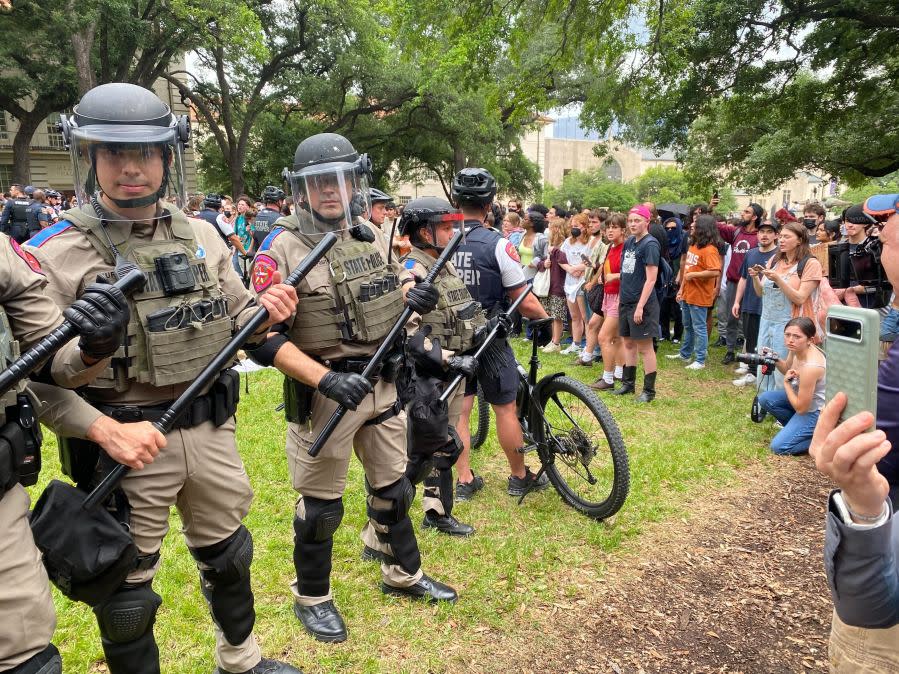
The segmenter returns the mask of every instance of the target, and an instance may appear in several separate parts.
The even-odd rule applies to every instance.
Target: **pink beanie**
[[[648,207],[642,204],[638,204],[640,205],[636,205],[630,209],[629,214],[635,214],[640,216],[644,218],[649,222],[652,218],[651,212]]]

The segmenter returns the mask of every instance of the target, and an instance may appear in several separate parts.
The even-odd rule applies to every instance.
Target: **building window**
[[[791,190],[783,190],[782,195],[782,203],[784,207],[788,207],[790,203],[791,197]]]
[[[570,174],[573,170],[574,169],[568,168],[567,169],[563,169],[563,177],[564,177]]]
[[[0,140],[9,140],[9,133],[8,129],[6,111],[0,111]]]
[[[53,113],[46,119],[46,128],[48,139],[48,146],[55,149],[64,149],[65,146],[63,136],[57,125],[60,121],[60,113]]]
[[[608,158],[604,163],[601,170],[609,180],[617,182],[622,182],[623,175],[621,165],[614,158]]]
[[[9,191],[9,187],[12,181],[12,165],[0,164],[0,190],[7,192]]]
[[[397,197],[394,203],[398,206],[404,206],[412,200],[411,196],[401,195]]]

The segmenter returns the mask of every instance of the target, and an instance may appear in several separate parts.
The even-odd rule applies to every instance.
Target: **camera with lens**
[[[882,243],[879,237],[869,236],[861,243],[854,246],[847,242],[834,243],[828,246],[828,281],[834,289],[843,289],[855,286],[864,286],[866,300],[860,300],[866,308],[880,308],[888,305],[893,290],[882,265]]]
[[[777,358],[754,353],[741,353],[736,355],[737,361],[745,364],[751,367],[760,367],[762,375],[768,375],[773,373],[776,368]]]

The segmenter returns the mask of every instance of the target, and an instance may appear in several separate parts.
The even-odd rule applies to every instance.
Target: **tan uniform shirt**
[[[72,226],[43,241],[36,247],[26,247],[41,263],[50,282],[45,292],[60,307],[67,307],[82,294],[86,286],[95,281],[98,274],[111,272],[113,268],[94,247],[82,232]],[[211,225],[203,220],[189,219],[200,257],[204,257],[209,271],[216,275],[220,289],[228,298],[229,313],[240,326],[256,312],[255,298],[244,286],[232,267],[230,253]],[[97,402],[124,403],[143,405],[171,401],[186,389],[189,383],[174,386],[160,387],[132,382],[130,389],[124,393],[101,389],[89,389],[87,396]],[[108,231],[113,244],[119,246],[130,240],[147,241],[171,238],[169,219],[159,219],[149,223],[135,223],[109,220]]]
[[[257,284],[257,273],[260,269],[260,258],[269,258],[263,261],[270,267],[280,271],[284,278],[309,254],[311,248],[291,231],[284,229],[267,240],[267,245],[260,251],[254,264],[254,287],[260,295],[269,287],[265,282]],[[326,255],[300,283],[297,289],[299,300],[296,313],[303,312],[303,298],[315,292],[320,294],[329,293],[337,300],[337,293],[332,283],[330,268]],[[338,360],[350,357],[364,357],[372,355],[380,345],[344,341],[333,347],[316,353],[307,354],[325,360]],[[370,223],[365,223],[375,236],[374,246],[378,249],[386,261],[388,254],[388,246],[381,230]],[[398,276],[401,284],[412,277],[409,271],[402,268],[394,257],[389,269]]]

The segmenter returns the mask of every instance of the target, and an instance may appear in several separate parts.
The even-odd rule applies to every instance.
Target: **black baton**
[[[241,348],[269,317],[268,309],[261,307],[210,362],[190,385],[152,425],[164,435],[172,430],[174,423],[187,409],[201,393],[204,388],[227,366]],[[295,287],[338,241],[336,235],[330,232],[325,234],[319,242],[293,271],[283,283]],[[86,498],[83,504],[83,509],[90,509],[105,501],[118,485],[130,469],[127,465],[118,464],[108,473]]]
[[[0,395],[5,393],[36,369],[44,361],[52,355],[72,338],[79,334],[76,327],[66,319],[65,321],[49,333],[36,344],[12,363],[8,369],[0,373]],[[127,296],[143,287],[146,282],[146,276],[135,266],[113,285]]]
[[[486,350],[496,340],[500,325],[498,322],[488,334],[473,355],[477,359],[481,357]],[[439,399],[442,402],[446,402],[453,393],[456,388],[465,378],[463,374],[457,374],[446,387]],[[510,318],[528,294],[532,293],[532,286],[528,285],[524,290],[513,302],[503,315]]]
[[[362,376],[370,380],[375,372],[391,349],[414,311],[407,305],[362,372]],[[341,420],[348,410],[345,406],[339,405],[318,436],[307,451],[308,455],[312,457],[317,456]],[[429,271],[424,281],[432,284],[437,276],[455,252],[465,235],[464,227],[455,234]]]

